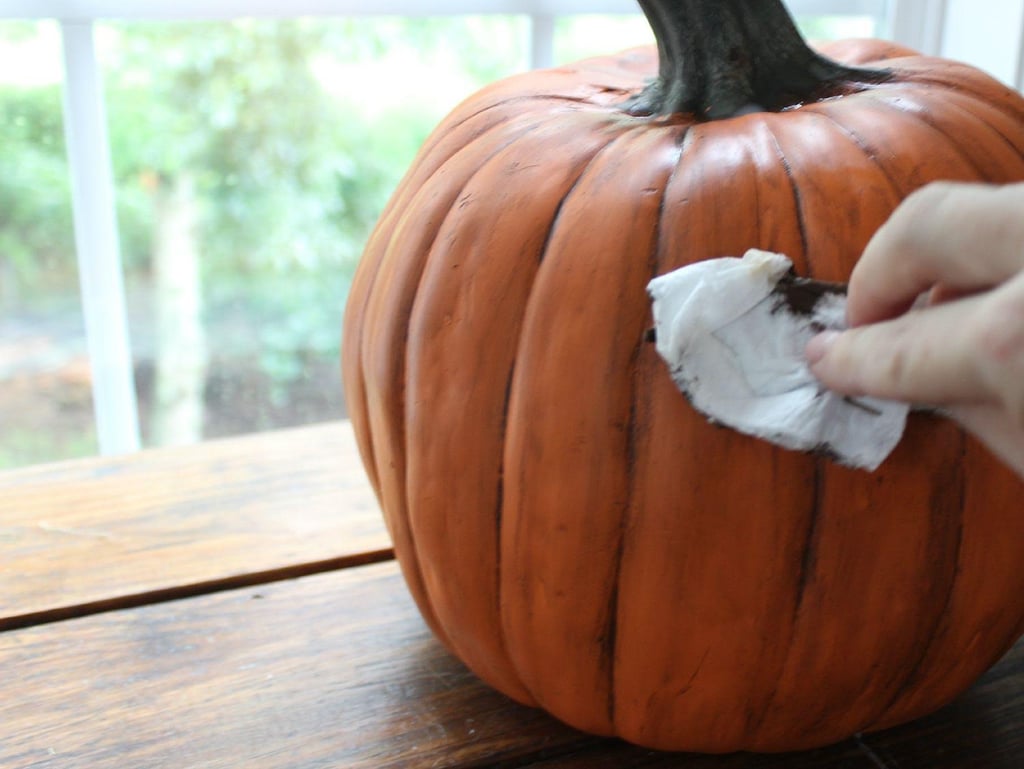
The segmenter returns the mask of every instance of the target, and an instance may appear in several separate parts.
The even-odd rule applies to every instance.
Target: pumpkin
[[[915,414],[896,452],[874,474],[845,468],[822,457],[785,450],[707,423],[679,394],[651,342],[647,281],[693,261],[759,249],[787,253],[801,275],[843,282],[872,234],[907,194],[932,180],[1024,180],[1024,98],[974,68],[877,41],[846,41],[811,51],[778,0],[642,0],[659,45],[516,76],[488,86],[455,109],[429,137],[380,218],[353,281],[344,319],[343,380],[352,422],[411,593],[431,630],[478,676],[516,701],[541,708],[576,728],[660,749],[710,752],[803,750],[917,718],[953,699],[1009,648],[1024,628],[1024,484],[949,420]]]

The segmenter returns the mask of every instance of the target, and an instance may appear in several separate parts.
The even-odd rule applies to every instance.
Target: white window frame
[[[378,15],[426,16],[473,14],[526,15],[530,21],[530,64],[537,69],[553,63],[555,22],[558,17],[582,14],[635,14],[639,10],[634,0],[431,0],[221,0],[0,0],[0,19],[55,19],[61,26],[65,76],[65,126],[72,188],[74,225],[89,353],[93,375],[93,396],[99,448],[102,455],[136,451],[140,446],[138,411],[135,392],[116,217],[114,186],[101,81],[94,45],[94,23],[104,20],[223,20],[235,18],[293,18],[303,16],[336,17]],[[871,15],[885,20],[885,35],[927,53],[941,52],[947,4],[959,0],[786,0],[792,13],[802,15]],[[1017,86],[1024,80],[1024,50],[1017,60]]]

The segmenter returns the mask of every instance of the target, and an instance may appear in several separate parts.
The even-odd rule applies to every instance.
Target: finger
[[[980,372],[976,357],[976,346],[972,339],[972,323],[984,301],[981,296],[915,311],[893,320],[868,325],[842,332],[827,332],[812,340],[807,349],[807,357],[814,375],[830,389],[849,395],[865,395],[920,404],[938,405],[985,401],[990,398],[990,388],[985,376]]]
[[[1018,275],[982,297],[983,311],[974,318],[972,335],[975,341],[977,368],[988,384],[988,388],[1000,405],[1007,420],[1024,432],[1024,270]]]
[[[851,276],[847,314],[851,325],[860,325],[894,317],[906,311],[919,295],[941,284],[945,293],[957,295],[969,293],[998,284],[1024,268],[1024,184],[994,186],[941,183],[927,186],[910,196],[872,238]]]

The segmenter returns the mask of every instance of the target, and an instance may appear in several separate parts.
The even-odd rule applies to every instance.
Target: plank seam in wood
[[[147,591],[31,612],[0,617],[0,632],[25,628],[116,611],[129,609],[232,590],[265,585],[271,583],[388,561],[394,559],[394,550],[388,548],[318,561],[248,573]]]

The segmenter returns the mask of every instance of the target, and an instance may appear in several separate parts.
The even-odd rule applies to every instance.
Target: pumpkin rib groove
[[[652,280],[673,267],[665,264],[664,253],[664,233],[666,228],[667,202],[668,194],[684,160],[689,160],[687,153],[692,148],[691,135],[692,124],[682,125],[677,135],[674,139],[674,143],[677,148],[677,154],[671,170],[667,176],[660,194],[653,245],[648,258],[648,281]]]
[[[390,395],[400,406],[391,413],[393,434],[398,436],[396,449],[402,452],[402,467],[394,471],[396,487],[400,487],[400,496],[392,513],[386,517],[397,550],[400,546],[405,557],[401,559],[404,575],[427,623],[447,648],[454,648],[448,632],[443,626],[433,606],[421,565],[421,560],[409,515],[407,455],[408,451],[406,387],[409,325],[425,269],[438,237],[451,212],[452,206],[479,171],[473,169],[437,207],[445,212],[431,230],[424,231],[423,238],[428,241],[414,288],[404,307],[389,302],[388,312],[396,332],[401,334],[401,344],[384,347],[399,351],[401,360],[394,363],[390,384],[394,388]],[[516,119],[498,124],[481,134],[476,140],[459,148],[430,174],[429,179],[434,180],[446,167],[459,165],[466,156],[473,157],[478,142],[489,138],[498,131],[508,131],[512,134],[496,144],[485,157],[492,157],[543,123],[535,117],[531,119],[521,118],[523,126],[510,126]],[[430,198],[431,183],[424,181],[409,198],[408,203],[395,213],[395,225],[377,262],[374,283],[378,281],[385,270],[394,239],[402,236],[401,230],[411,210],[417,210],[420,198]],[[372,302],[384,303],[381,292],[372,291],[362,317],[364,327],[370,334]],[[363,360],[364,392],[369,389],[366,383],[367,362]],[[375,452],[374,462],[380,476],[380,461]],[[475,163],[464,163],[468,168],[479,169]],[[411,267],[403,264],[402,271],[406,275]],[[367,404],[366,412],[372,411]],[[369,417],[372,426],[372,412]]]
[[[504,598],[502,584],[503,577],[502,536],[505,514],[506,475],[505,448],[507,440],[512,391],[516,368],[515,357],[512,363],[507,380],[503,405],[500,433],[501,458],[499,462],[497,484],[497,496],[494,515],[495,523],[494,535],[496,559],[495,558],[494,588],[498,615],[496,632],[502,655],[517,678],[520,685],[536,703],[536,697],[527,685],[521,673],[517,668],[508,650],[509,646],[502,619]]]
[[[365,375],[361,359],[363,346],[363,324],[366,307],[373,289],[379,267],[379,261],[375,261],[372,266],[368,265],[355,276],[348,292],[344,325],[342,374],[345,385],[345,395],[346,407],[355,425],[361,422],[367,414],[367,399]],[[375,454],[372,430],[364,428],[355,430],[363,464],[377,500],[381,505],[381,490]],[[359,280],[365,280],[367,287],[362,289]],[[364,279],[362,273],[368,273]]]
[[[645,398],[649,388],[648,375],[651,367],[640,364],[640,357],[654,345],[651,341],[638,342],[631,358],[630,366],[632,371],[630,404],[627,431],[626,458],[627,494],[621,517],[619,539],[615,555],[614,580],[614,607],[609,619],[611,637],[608,668],[609,676],[608,688],[609,694],[608,721],[618,735],[622,731],[616,720],[618,709],[617,665],[622,582],[623,569],[631,531],[635,522],[636,503],[640,481],[638,470],[640,435],[648,433],[650,416],[649,402]],[[648,283],[660,274],[666,211],[667,192],[679,168],[686,150],[691,125],[683,124],[672,142],[677,148],[677,155],[660,188],[655,230],[647,259],[648,266],[646,279]],[[644,397],[647,408],[640,403]]]
[[[625,496],[620,510],[610,577],[611,589],[609,593],[607,622],[602,638],[601,658],[598,664],[605,670],[608,694],[606,718],[614,734],[620,732],[616,720],[618,708],[616,694],[616,664],[619,634],[619,610],[622,587],[622,573],[637,481],[638,440],[640,431],[638,398],[640,390],[639,381],[642,375],[638,361],[645,344],[640,341],[633,346],[626,369],[633,373],[629,378],[630,390],[624,453]],[[665,208],[666,192],[678,164],[678,157],[669,172],[658,183],[658,204],[654,219],[657,224],[650,246],[647,250],[647,279],[652,279],[657,268],[656,255],[659,251],[661,226]],[[687,125],[673,140],[681,155],[683,142],[689,130]],[[634,135],[644,137],[648,132],[644,125],[622,137],[625,142]]]
[[[783,581],[788,592],[797,572],[789,557],[800,558],[794,520],[807,518],[803,477],[810,479],[808,460],[782,458],[783,453],[751,439],[737,440],[710,425],[673,390],[662,361],[645,358],[646,392],[658,421],[641,443],[636,523],[628,537],[625,584],[629,589],[620,595],[623,640],[620,682],[622,710],[617,728],[631,741],[665,748],[685,742],[693,749],[716,752],[736,750],[747,745],[736,722],[729,719],[726,689],[742,703],[756,701],[758,708],[770,694],[771,680],[759,670],[756,680],[748,662],[764,651],[773,670],[780,664],[785,643],[770,641],[779,614],[766,606],[784,604],[788,614],[792,599],[766,589],[768,582]],[[708,123],[693,125],[669,184],[658,249],[659,273],[716,254],[737,253],[728,249],[768,240],[775,244],[798,240],[795,225],[779,229],[742,212],[751,211],[754,185],[764,179],[763,196],[774,187],[782,200],[792,200],[789,184],[777,159],[777,152],[760,118],[744,118],[731,124],[736,128],[725,150],[708,140]],[[760,549],[752,552],[758,565],[733,568],[719,556],[737,538],[750,548],[759,536],[733,526],[746,510],[761,521],[755,527],[786,551],[784,575]],[[729,485],[697,473],[688,485],[673,478],[687,467],[716,466],[743,468],[764,457],[779,457],[779,473],[755,465],[749,479],[740,468],[741,483]],[[742,493],[756,494],[763,491],[787,511],[782,519],[769,523],[772,501],[761,516],[753,499],[749,507],[740,501]],[[737,611],[744,587],[758,594],[756,609],[745,615]],[[701,211],[723,211],[722,221],[713,230],[701,221]],[[662,638],[646,637],[632,628],[649,626],[663,622]],[[714,234],[724,228],[733,233],[727,244]],[[744,655],[734,667],[725,661],[735,653]],[[714,194],[722,179],[732,181],[721,194]],[[666,595],[650,592],[660,580]],[[742,200],[733,197],[733,189],[744,193]],[[749,138],[751,120],[755,125],[754,139]]]
[[[435,245],[451,215],[450,210],[438,227],[419,272],[419,277],[405,325],[407,334],[410,323],[416,312],[416,307],[420,299],[424,282],[431,271],[430,266],[431,256],[436,254]],[[469,187],[490,161],[534,130],[543,126],[543,121],[531,125],[529,129],[517,134],[502,145],[497,147],[476,165],[477,171],[470,176],[453,197],[456,201],[463,197]],[[497,537],[500,548],[500,525],[504,502],[504,462],[501,461],[498,468],[498,482],[495,515],[497,522],[496,529],[499,533]],[[507,428],[508,402],[515,369],[514,360],[508,379],[503,421],[500,429],[502,436],[501,443],[504,444],[504,435]],[[406,338],[402,346],[406,354],[402,372],[407,372],[410,367],[410,359],[413,349]],[[408,471],[406,473],[406,512],[410,528],[413,526],[410,511],[408,487],[411,481]],[[403,413],[407,417],[409,406],[407,399],[406,383],[403,376],[402,393],[402,400],[405,405]],[[521,676],[515,671],[519,686],[532,697]],[[435,600],[424,579],[424,590],[432,605]],[[506,648],[504,636],[500,631],[499,623],[498,639],[502,649]],[[496,574],[500,581],[500,555],[496,560]],[[501,596],[499,583],[499,589],[496,595],[496,603],[500,608]],[[407,444],[409,439],[408,430],[408,419],[406,418],[405,436]],[[459,649],[450,640],[447,645],[452,649]],[[421,556],[417,550],[416,555],[417,562]],[[507,659],[507,652],[503,654]],[[438,620],[439,624],[445,624]]]
[[[1011,138],[997,126],[987,119],[983,113],[986,105],[982,104],[977,104],[978,111],[971,110],[964,106],[957,103],[951,99],[948,105],[959,113],[975,120],[988,131],[993,138],[993,141],[997,139],[1007,146],[1015,156],[1024,160],[1024,146],[1019,146],[1013,142]]]
[[[859,147],[868,161],[877,168],[880,173],[886,180],[895,196],[900,199],[905,194],[889,169],[882,161],[876,148],[869,144],[858,132],[846,125],[831,112],[818,109],[808,111],[829,121],[839,130],[848,136],[850,140]]]
[[[826,476],[822,457],[810,457],[810,489],[804,510],[803,537],[798,553],[799,562],[794,583],[791,588],[792,599],[790,603],[789,620],[784,626],[789,628],[786,645],[787,651],[775,665],[774,682],[767,690],[758,707],[752,702],[748,703],[745,715],[745,733],[750,736],[745,747],[756,750],[764,739],[763,732],[772,728],[772,714],[777,708],[783,680],[794,661],[792,659],[793,643],[807,608],[805,602],[808,590],[814,579],[822,530],[824,487]],[[769,120],[764,120],[764,129],[769,137],[780,167],[791,189],[802,250],[803,271],[807,274],[814,274],[814,258],[805,227],[806,220],[801,193],[793,166]],[[774,456],[776,462],[785,452],[776,448]],[[848,136],[841,126],[835,125],[836,131]],[[863,149],[857,141],[850,142],[863,153]],[[812,113],[810,108],[804,114]]]
[[[638,481],[637,469],[639,440],[641,431],[639,398],[641,390],[640,381],[645,370],[639,364],[639,359],[646,343],[642,341],[635,346],[629,362],[631,393],[629,399],[629,412],[626,428],[627,439],[625,449],[626,496],[623,503],[612,574],[613,589],[609,597],[609,610],[608,626],[605,632],[605,649],[601,652],[606,658],[608,677],[608,722],[617,733],[616,720],[617,705],[616,694],[616,667],[621,583],[628,533],[631,527],[634,502]],[[648,258],[648,277],[654,279],[658,260],[653,256],[659,252],[660,234],[660,225],[664,211],[665,192],[671,180],[673,168],[662,186],[656,220],[659,224],[654,235]]]
[[[816,112],[827,116],[862,138],[863,142],[871,148],[868,153],[888,178],[893,180],[897,198],[901,200],[918,188],[932,180],[941,179],[973,179],[977,172],[959,150],[943,157],[930,159],[927,166],[901,164],[901,153],[884,153],[875,151],[876,142],[887,143],[925,141],[921,136],[906,137],[900,134],[911,129],[925,133],[928,141],[934,141],[935,130],[927,122],[917,119],[913,113],[895,109],[881,100],[873,100],[872,108],[884,114],[866,123],[861,113],[853,113],[861,119],[859,130],[854,129],[846,119],[847,114],[832,104],[816,105]],[[900,117],[907,125],[899,125],[894,134],[881,132],[876,135],[876,126],[882,124],[888,114]]]
[[[803,257],[806,261],[806,277],[814,277],[813,267],[810,262],[810,254],[809,250],[810,244],[800,188],[791,165],[778,138],[775,134],[769,121],[765,120],[764,125],[775,149],[777,157],[790,186],[794,201],[797,228],[802,246],[801,250]]]
[[[971,169],[977,179],[983,179],[987,176],[976,160],[963,146],[959,141],[946,131],[930,117],[928,112],[917,109],[903,108],[893,101],[894,96],[888,95],[884,98],[877,98],[872,94],[872,98],[885,107],[917,121],[927,127],[943,138],[950,147]],[[923,107],[919,102],[915,102],[914,107]]]
[[[562,105],[578,105],[597,109],[601,106],[587,97],[558,94],[542,94],[538,93],[521,96],[514,96],[483,105],[479,109],[452,123],[445,131],[436,130],[432,133],[439,134],[433,144],[421,150],[429,155],[435,146],[449,136],[451,132],[461,127],[466,123],[490,112],[497,110],[518,108],[500,122],[504,123],[536,112],[546,112],[545,108],[555,104]],[[523,107],[536,105],[536,110],[532,109],[524,110]],[[432,141],[433,135],[428,141]]]
[[[972,516],[964,520],[957,586],[950,617],[944,622],[942,643],[920,675],[923,680],[912,693],[871,729],[885,728],[922,715],[949,701],[1001,658],[1017,638],[1009,635],[1020,623],[1019,615],[1005,612],[1005,596],[1024,594],[1024,580],[1019,567],[1020,557],[1013,544],[1024,538],[1024,522],[1020,515],[1021,481],[1005,467],[991,462],[991,457],[978,441],[964,437],[962,445],[965,452],[964,485],[966,510],[984,510],[984,516]],[[1019,490],[1007,492],[1001,481],[1007,481]]]
[[[624,524],[620,524],[620,529],[613,559],[613,567],[610,580],[612,586],[608,596],[608,613],[606,625],[603,635],[598,665],[605,670],[608,690],[606,709],[606,719],[612,731],[616,730],[615,654],[617,646],[618,628],[618,611],[621,586],[621,578],[624,549]]]
[[[346,306],[346,313],[351,313],[352,322],[346,322],[346,337],[351,339],[344,352],[344,368],[353,367],[346,393],[352,418],[357,420],[368,414],[366,368],[362,352],[365,348],[364,332],[367,309],[375,293],[378,276],[386,260],[387,245],[383,245],[374,261],[365,260],[354,278],[349,297],[354,297],[358,282],[365,275],[366,287],[359,295],[359,303],[351,302],[352,307]],[[377,241],[388,243],[399,228],[402,220],[410,207],[414,208],[420,192],[450,163],[463,152],[467,152],[476,141],[488,140],[492,132],[501,130],[514,120],[519,119],[517,115],[510,115],[478,132],[470,141],[454,147],[452,153],[438,159],[429,154],[422,155],[422,161],[414,163],[398,186],[398,191],[386,207],[368,245],[367,253]],[[356,431],[363,460],[371,483],[380,502],[380,476],[373,439],[374,430],[360,429]],[[428,164],[428,160],[436,166],[422,179],[416,179],[417,172]],[[432,145],[431,153],[442,143],[440,139],[452,137],[449,131]],[[464,126],[480,113],[458,122],[458,126]]]
[[[827,728],[837,714],[827,712],[828,705],[810,690],[801,690],[798,682],[804,665],[810,670],[822,669],[822,658],[808,641],[814,635],[823,607],[836,605],[830,595],[838,577],[827,568],[816,569],[817,562],[828,557],[819,554],[819,543],[827,543],[829,553],[836,552],[836,528],[845,525],[834,518],[834,512],[844,503],[836,504],[848,482],[842,479],[837,487],[832,487],[834,473],[824,459],[817,459],[814,466],[817,477],[812,505],[817,531],[809,534],[805,545],[796,551],[796,558],[803,558],[799,592],[787,587],[797,598],[789,604],[793,607],[790,624],[780,623],[779,642],[786,651],[785,660],[779,668],[764,669],[764,675],[775,678],[767,704],[750,711],[748,724],[752,725],[750,746],[754,749],[772,749],[772,745],[784,744],[782,727],[795,729],[796,712],[782,706],[794,696],[803,701],[808,723],[819,717]],[[863,144],[852,139],[848,130],[837,121],[809,110],[808,125],[816,124],[820,127],[808,131],[808,139],[841,150],[833,166],[836,181],[848,186],[863,178],[881,197],[877,206],[861,207],[857,226],[864,231],[866,222],[880,220],[890,199],[894,206],[901,196],[893,194],[890,174],[884,173],[870,153],[864,151]],[[833,253],[830,245],[819,237],[809,248],[808,260],[818,275],[828,270],[830,279],[837,279],[836,272],[847,270],[851,254]],[[794,129],[775,134],[775,139],[788,163],[792,177],[801,178],[808,167],[807,155],[795,141],[801,134]],[[819,222],[821,214],[831,215],[819,205],[817,212],[813,206],[805,210],[805,220]],[[836,682],[845,690],[856,692],[856,680],[841,676]],[[791,642],[786,640],[785,626],[794,628]],[[848,227],[854,233],[853,225],[842,225],[837,218],[833,226]],[[808,190],[817,191],[813,177]],[[857,175],[846,178],[846,168]],[[865,603],[858,611],[869,609]],[[790,158],[789,149],[796,153]],[[850,185],[851,191],[860,189]]]
[[[488,104],[450,125],[443,125],[434,130],[426,140],[417,157],[397,185],[396,192],[381,213],[379,227],[385,230],[396,228],[391,219],[403,216],[410,206],[413,198],[425,186],[431,183],[437,173],[457,155],[467,150],[475,142],[487,139],[491,131],[498,130],[515,120],[524,118],[523,112],[512,112],[487,125],[453,147],[453,151],[438,158],[434,155],[445,141],[451,142],[453,133],[481,117],[519,101],[526,102],[539,98],[532,95]],[[423,168],[433,166],[420,178]]]
[[[548,102],[554,102],[594,107],[599,107],[605,104],[594,97],[610,92],[623,96],[630,94],[630,89],[625,83],[621,86],[592,83],[588,85],[595,92],[587,95],[575,95],[579,88],[578,78],[568,77],[569,73],[564,68],[560,70],[541,70],[516,76],[493,83],[468,97],[431,131],[417,155],[421,160],[434,151],[434,147],[466,122],[488,111],[495,109],[520,107],[532,101],[540,102],[539,107]],[[593,79],[614,77],[620,80],[625,76],[599,70],[585,70]],[[517,81],[521,82],[528,79],[532,83],[525,93],[509,88]],[[522,116],[525,110],[518,109],[511,112],[512,116]],[[404,180],[398,187],[407,186]]]
[[[824,495],[825,474],[821,464],[822,460],[817,458],[814,460],[813,484],[810,502],[810,520],[808,521],[806,538],[803,548],[795,592],[793,619],[793,626],[797,625],[804,606],[804,601],[808,587],[812,581],[817,562],[818,545],[820,540],[822,515],[821,506]]]
[[[609,152],[618,142],[623,141],[631,134],[643,134],[644,126],[633,126],[625,129],[610,138],[608,142],[593,154],[583,165],[574,181],[556,205],[554,213],[547,231],[544,243],[540,251],[538,266],[543,263],[555,233],[559,226],[566,203],[578,189],[582,180],[586,177],[587,173],[605,152]],[[528,308],[532,300],[532,296],[528,294],[524,306]],[[532,285],[531,289],[537,285],[536,279]],[[518,341],[515,349],[519,349],[520,345]]]
[[[543,263],[552,241],[561,222],[561,217],[567,203],[589,171],[599,159],[621,141],[625,141],[632,134],[642,135],[645,127],[638,125],[626,129],[614,136],[582,165],[576,178],[559,201],[547,230],[544,243],[539,253],[538,266]],[[510,375],[504,410],[504,431],[508,424],[516,367],[513,362],[513,369]],[[529,308],[535,300],[533,295],[540,281],[536,275],[524,303],[524,317],[529,314]],[[515,345],[516,352],[512,361],[518,360],[523,343],[523,334],[525,323],[520,328],[520,336]],[[498,530],[499,548],[499,572],[501,567],[502,537],[502,528],[500,525]],[[501,476],[503,477],[507,462],[504,451],[501,466]],[[506,650],[508,648],[503,621],[501,633]],[[509,654],[513,669],[517,667]],[[502,588],[499,581],[499,596]],[[614,610],[609,613],[614,618]],[[524,688],[530,689],[524,682]],[[609,624],[614,626],[614,619]]]
[[[977,105],[978,110],[972,110],[960,104],[953,98],[946,101],[943,106],[950,109],[956,113],[965,117],[965,121],[970,120],[975,122],[979,131],[987,131],[993,141],[997,141],[1005,144],[1016,158],[1024,158],[1024,153],[1021,148],[1011,141],[1009,137],[1005,134],[982,114],[987,106],[983,104]],[[964,154],[971,156],[970,151],[963,146],[957,139],[953,139]],[[979,169],[979,178],[991,178],[991,174],[986,174],[984,169]],[[936,126],[937,130],[952,138],[952,134]],[[955,98],[960,94],[954,94]],[[971,146],[978,146],[978,143]],[[994,165],[1002,165],[998,163]]]
[[[955,531],[955,553],[952,559],[953,567],[947,576],[948,586],[943,604],[936,616],[929,632],[924,634],[925,640],[914,662],[908,669],[906,677],[889,701],[883,704],[878,713],[864,728],[869,729],[871,724],[886,722],[891,712],[899,706],[902,700],[912,696],[923,681],[920,675],[936,647],[946,637],[958,583],[957,576],[962,570],[962,558],[965,522],[963,513],[966,499],[966,479],[963,469],[966,461],[967,445],[965,436],[961,431],[959,459],[952,468],[947,468],[946,478],[952,472],[956,482],[956,503],[950,506],[956,511],[957,517]],[[933,510],[937,510],[939,518],[948,511],[942,502],[948,495],[949,489],[943,485],[933,495]],[[942,537],[935,537],[941,542]]]
[[[453,132],[474,120],[491,112],[520,103],[535,101],[543,103],[563,101],[556,97],[532,96],[491,103],[454,124],[448,131],[441,133],[429,150],[421,150],[420,162],[415,162],[398,185],[395,205],[386,207],[382,215],[382,225],[386,227],[390,216],[401,218],[411,208],[415,208],[414,198],[422,189],[433,182],[437,174],[453,159],[471,150],[476,143],[489,141],[492,133],[499,131],[518,121],[528,124],[530,130],[543,124],[545,115],[532,112],[512,112],[489,124],[453,148],[452,152],[438,159],[434,157],[435,149],[445,140],[451,140]],[[484,157],[484,162],[526,133],[525,129],[523,134],[519,134],[505,142],[497,144],[490,154]],[[417,172],[433,163],[434,167],[421,178],[417,178]]]
[[[562,104],[586,106],[596,108],[600,106],[587,98],[561,94],[532,93],[527,95],[507,97],[484,105],[462,118],[449,124],[443,124],[433,131],[417,154],[417,158],[397,185],[396,192],[386,205],[380,216],[379,228],[387,228],[392,216],[400,217],[411,205],[411,199],[421,189],[432,182],[436,173],[448,162],[478,141],[487,141],[491,132],[499,130],[514,121],[526,121],[531,117],[538,121],[538,125],[544,122],[552,104]],[[437,147],[445,141],[451,141],[453,133],[464,127],[469,123],[491,112],[520,107],[487,125],[453,148],[452,152],[438,159],[434,157]],[[435,166],[421,178],[416,177],[422,168],[431,164]],[[536,109],[525,110],[521,107],[536,103]]]
[[[555,288],[568,276],[574,276],[577,289],[586,285],[585,276],[599,267],[585,254],[566,247],[587,236],[580,228],[580,213],[599,199],[609,206],[622,194],[615,180],[618,171],[631,168],[630,158],[644,159],[649,142],[667,144],[667,138],[655,139],[647,122],[620,123],[617,131],[592,158],[560,201],[548,231],[543,255],[527,297],[520,342],[516,346],[517,365],[508,419],[516,426],[505,446],[509,514],[502,526],[503,586],[509,590],[502,619],[512,660],[531,693],[548,708],[565,697],[566,680],[585,680],[597,684],[592,718],[575,725],[613,734],[615,651],[618,647],[618,614],[612,594],[620,593],[621,550],[623,546],[623,524],[619,499],[628,504],[625,473],[616,472],[607,489],[616,495],[590,498],[591,503],[608,509],[608,525],[597,534],[608,562],[579,593],[564,594],[565,570],[551,562],[549,549],[522,550],[521,540],[542,529],[549,536],[564,537],[572,548],[592,536],[581,521],[560,518],[556,509],[566,504],[559,495],[575,495],[579,490],[572,480],[573,470],[564,484],[547,484],[533,471],[551,466],[547,459],[533,454],[529,447],[551,428],[539,427],[554,418],[547,412],[538,412],[535,391],[523,384],[538,376],[556,376],[558,366],[544,362],[553,352],[538,342],[538,331],[548,336],[575,338],[589,326],[573,323],[588,300],[578,290],[568,298]],[[561,630],[584,643],[577,665],[562,681],[545,669],[544,658],[550,653],[544,636],[560,632],[550,629],[539,635],[538,605],[547,617],[551,603],[580,607]],[[610,277],[606,287],[631,296],[630,328],[636,323],[636,340],[626,330],[614,332],[618,339],[601,352],[624,360],[612,369],[593,370],[595,375],[631,376],[623,356],[636,356],[648,319],[648,307],[637,305],[636,269],[628,270],[629,260],[619,261],[629,279]],[[593,436],[592,430],[607,431],[612,424],[628,422],[629,397],[616,398],[608,402],[607,422],[594,411],[573,407],[567,409],[581,420],[579,436]],[[637,169],[631,183],[657,194],[669,168]],[[606,224],[621,237],[634,216],[632,203]],[[648,218],[661,207],[661,195],[636,208]],[[601,303],[613,302],[606,317],[615,318],[618,303],[604,290]],[[605,239],[587,240],[588,248],[606,244]],[[625,244],[617,240],[610,253],[618,253]],[[539,473],[548,479],[555,470],[544,469]],[[562,452],[550,458],[561,465]],[[618,432],[625,443],[628,432]],[[524,426],[537,423],[537,430]]]
[[[876,228],[883,224],[906,193],[900,190],[893,175],[867,141],[844,122],[841,115],[851,113],[849,104],[836,106],[835,114],[823,112],[815,104],[801,112],[804,125],[800,127],[807,139],[831,147],[834,160],[827,177],[819,171],[820,178],[814,179],[815,169],[808,166],[807,153],[789,129],[775,135],[794,170],[794,178],[810,177],[808,192],[801,191],[802,222],[819,222],[823,216],[834,220],[830,238],[817,238],[806,246],[807,272],[821,279],[846,281],[857,258]],[[820,205],[823,185],[834,185],[852,195],[859,195],[862,199],[852,207],[857,213],[848,217],[838,216]],[[778,122],[780,126],[789,127],[789,123]]]
[[[820,608],[820,592],[818,567],[820,546],[833,527],[828,521],[830,506],[826,503],[827,491],[831,476],[824,458],[816,456],[810,469],[802,546],[794,552],[799,564],[795,574],[795,582],[788,589],[793,597],[789,604],[788,622],[779,622],[776,638],[786,651],[779,663],[762,671],[773,679],[763,699],[749,700],[745,718],[749,747],[758,751],[779,744],[779,724],[791,721],[792,715],[782,707],[792,694],[794,678],[807,659],[808,651],[805,641],[809,627],[814,627]],[[845,143],[837,173],[843,174],[842,183],[847,184],[845,168],[857,169],[858,179],[865,173],[883,197],[895,203],[902,197],[895,188],[892,177],[860,138],[839,120],[818,112],[813,106],[802,113],[809,124],[817,124],[822,143],[838,148]],[[786,163],[789,178],[799,178],[807,164],[804,157],[790,158],[786,147],[793,148],[793,136],[787,132],[780,135],[773,132],[774,144]],[[835,271],[834,257],[818,243],[805,246],[808,272]],[[804,213],[803,220],[819,220],[813,209]],[[833,715],[823,711],[818,717],[826,725]],[[866,207],[860,216],[878,217],[879,211],[871,214]],[[842,113],[845,107],[836,102],[836,111]],[[803,198],[794,196],[795,202],[802,205]],[[831,578],[825,573],[825,585]]]
[[[939,63],[939,71],[952,73],[953,77],[938,77],[933,69],[927,69],[927,59],[902,73],[907,77],[902,82],[909,85],[920,84],[941,89],[948,92],[972,96],[984,103],[1003,112],[1008,117],[1018,122],[1024,120],[1024,109],[1016,92],[994,79],[960,63],[935,59],[931,60],[933,64]],[[993,87],[999,87],[1004,98],[993,99]]]
[[[791,618],[788,624],[791,629],[790,638],[792,640],[801,624],[801,619],[805,611],[805,600],[808,589],[814,578],[815,567],[818,559],[818,547],[821,535],[823,488],[825,476],[821,458],[815,458],[813,468],[813,480],[809,503],[809,514],[796,583],[793,591],[794,597]],[[761,731],[770,720],[770,714],[776,707],[782,681],[791,663],[792,651],[794,647],[791,643],[778,668],[775,682],[759,714],[748,711],[747,726],[751,735],[750,746],[755,749],[762,739]]]
[[[984,100],[976,94],[969,92],[965,92],[955,95],[969,104],[959,104],[954,101],[952,103],[960,112],[978,121],[987,126],[1004,141],[1010,145],[1016,153],[1024,155],[1024,143],[1018,144],[983,113],[993,113],[1007,120],[1016,123],[1018,138],[1022,138],[1018,119],[991,103]]]
[[[460,569],[449,568],[460,544],[452,534],[465,525],[500,548],[510,481],[504,457],[510,411],[508,391],[517,378],[516,339],[522,332],[522,312],[558,214],[551,213],[557,200],[559,209],[591,164],[628,126],[607,131],[602,117],[589,116],[556,131],[525,132],[479,165],[479,171],[460,190],[421,269],[408,323],[412,334],[406,349],[405,370],[411,373],[403,401],[408,414],[404,436],[419,464],[409,467],[405,478],[409,520],[420,558],[430,557],[431,570],[425,576],[426,591],[442,626],[450,624],[454,650],[476,673],[522,702],[535,703],[537,698],[511,660],[500,617],[505,598],[473,583],[493,584],[491,578],[503,580],[500,550],[481,549]],[[457,393],[442,394],[453,387],[444,375],[445,366],[457,365],[469,377],[478,365],[488,373],[484,380],[471,382],[463,375],[454,389],[473,392],[461,406],[479,417],[467,423],[469,437],[452,439],[488,448],[483,455],[492,458],[467,480],[464,494],[444,505],[429,496],[445,493],[436,486],[424,497],[428,479],[446,477],[454,468],[424,426],[430,422],[423,409],[443,404],[442,413],[455,414]],[[570,134],[577,133],[577,142],[560,173],[550,174],[541,165],[521,163],[518,158],[542,152],[545,146],[564,146]],[[476,303],[458,287],[478,283],[483,296],[493,297],[497,285],[509,286],[505,304]],[[471,200],[496,182],[509,184],[508,196],[480,197],[483,207],[476,209]],[[500,333],[502,354],[487,354],[494,347],[479,344],[481,333]],[[456,364],[452,356],[469,342],[478,352]],[[500,277],[519,263],[530,264],[511,283]],[[529,231],[516,230],[516,216],[536,217]],[[483,627],[476,637],[464,631],[465,616]],[[455,265],[468,277],[465,285],[450,278]],[[500,478],[500,524],[490,502],[498,492]],[[443,313],[454,313],[452,324],[439,325]],[[506,244],[522,251],[513,261],[514,250],[502,251]]]

